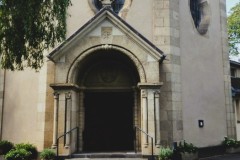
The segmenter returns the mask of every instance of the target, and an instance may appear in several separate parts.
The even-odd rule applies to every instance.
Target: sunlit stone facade
[[[185,140],[194,144],[199,147],[206,147],[219,145],[225,136],[236,137],[234,111],[232,107],[229,63],[227,42],[225,0],[201,0],[198,6],[191,7],[189,0],[150,0],[144,1],[134,0],[116,1],[118,11],[112,10],[111,0],[103,0],[105,8],[100,9],[93,0],[72,0],[72,5],[68,10],[69,15],[67,21],[68,28],[66,41],[51,51],[47,52],[45,64],[39,72],[27,69],[20,72],[0,71],[0,84],[1,138],[9,140],[15,143],[26,142],[35,144],[39,150],[48,147],[56,148],[58,137],[73,129],[72,132],[59,140],[59,150],[61,154],[68,154],[76,151],[83,152],[131,152],[136,151],[144,155],[151,154],[151,149],[153,144],[154,153],[158,154],[160,145],[171,145],[175,142]],[[204,127],[199,127],[199,119],[203,121]],[[152,139],[147,136],[143,132],[147,133]],[[197,15],[197,21],[193,18]]]

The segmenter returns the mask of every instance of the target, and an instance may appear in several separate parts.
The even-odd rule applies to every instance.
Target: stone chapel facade
[[[69,9],[67,40],[51,51],[46,52],[46,62],[39,73],[28,69],[20,72],[0,71],[0,119],[1,139],[6,139],[15,143],[28,142],[37,145],[39,150],[51,147],[56,148],[58,137],[73,129],[72,133],[59,140],[60,154],[69,154],[75,152],[123,152],[136,150],[143,155],[151,154],[151,140],[138,129],[142,130],[153,137],[154,154],[158,154],[160,145],[170,145],[174,142],[185,140],[194,144],[199,147],[218,146],[225,136],[236,137],[236,132],[234,111],[232,107],[229,63],[227,41],[225,0],[116,0],[112,2],[108,0],[72,0],[72,5]],[[134,130],[135,126],[139,128]]]

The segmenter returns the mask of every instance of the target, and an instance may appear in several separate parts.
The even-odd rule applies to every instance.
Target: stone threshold
[[[105,152],[107,153],[102,152],[100,153],[78,153],[72,154],[72,158],[142,158],[143,156],[143,155],[138,153],[132,152]]]

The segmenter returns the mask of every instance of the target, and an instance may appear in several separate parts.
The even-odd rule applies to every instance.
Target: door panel
[[[130,151],[134,149],[133,144],[134,140],[133,139],[133,93],[131,92],[86,92],[85,97],[85,114],[84,147],[84,151],[88,152],[117,151]]]

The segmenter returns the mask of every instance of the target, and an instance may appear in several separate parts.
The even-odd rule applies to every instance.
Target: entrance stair
[[[148,160],[148,158],[147,157],[143,157],[142,155],[131,152],[132,153],[85,153],[77,154],[73,154],[71,158],[67,158],[64,160]]]

